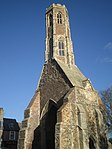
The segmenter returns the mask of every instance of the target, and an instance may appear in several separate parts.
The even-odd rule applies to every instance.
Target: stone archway
[[[57,122],[57,105],[53,100],[49,100],[44,107],[42,111],[41,116],[40,125],[35,129],[34,136],[33,144],[32,145],[32,149],[55,149],[55,126]]]
[[[51,149],[49,148],[55,149],[55,126],[57,122],[57,105],[55,101],[51,99],[46,103],[46,104],[43,109],[41,115],[40,128],[41,126],[41,149]]]

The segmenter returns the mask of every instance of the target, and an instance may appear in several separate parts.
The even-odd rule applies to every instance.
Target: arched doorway
[[[55,149],[55,126],[57,122],[57,105],[53,100],[49,100],[47,104],[46,102],[46,106],[44,108],[41,116],[40,125],[35,129],[34,134],[34,138],[32,146],[32,149]]]
[[[89,149],[95,149],[95,144],[92,138],[89,138]]]

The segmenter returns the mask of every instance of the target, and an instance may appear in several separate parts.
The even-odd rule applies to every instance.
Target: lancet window
[[[53,22],[52,15],[51,13],[49,16],[49,26],[52,26]]]

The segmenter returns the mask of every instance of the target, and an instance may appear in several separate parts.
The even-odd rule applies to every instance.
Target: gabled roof
[[[70,68],[66,65],[60,61],[58,60],[56,60],[56,61],[66,76],[69,80],[73,86],[83,87],[83,81],[87,80],[87,79],[81,72],[76,65],[72,65]]]
[[[18,124],[15,119],[3,118],[3,127],[4,131],[19,131],[19,129],[20,129]]]

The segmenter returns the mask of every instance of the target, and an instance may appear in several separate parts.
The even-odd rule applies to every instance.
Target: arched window
[[[59,53],[60,56],[64,56],[64,42],[63,41],[59,41],[58,43]]]
[[[57,22],[58,24],[62,24],[62,14],[59,12],[57,15]]]
[[[95,149],[95,142],[94,141],[90,136],[89,141],[89,149]]]

